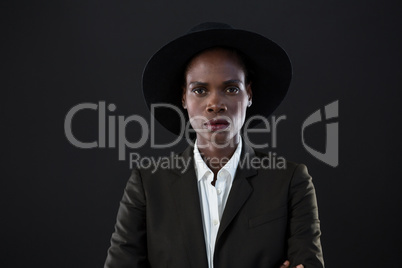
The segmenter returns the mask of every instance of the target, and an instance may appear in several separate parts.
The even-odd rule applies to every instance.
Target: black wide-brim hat
[[[253,74],[251,87],[253,96],[252,105],[247,109],[246,119],[254,115],[260,115],[267,117],[277,108],[284,98],[289,87],[292,75],[291,63],[287,54],[280,46],[262,35],[248,31],[235,29],[229,25],[222,23],[206,22],[193,27],[187,34],[168,43],[153,55],[148,62],[143,72],[142,85],[144,95],[148,108],[151,108],[151,104],[167,103],[176,106],[187,118],[187,113],[182,106],[182,90],[185,67],[193,56],[206,49],[214,47],[229,47],[235,49],[246,55],[249,67],[253,70]],[[176,110],[169,108],[154,108],[153,117],[166,128],[178,136],[182,132],[180,118]],[[261,121],[255,120],[248,125],[252,127]]]

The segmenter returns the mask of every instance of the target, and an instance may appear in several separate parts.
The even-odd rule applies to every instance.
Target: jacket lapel
[[[187,169],[180,168],[173,170],[177,177],[171,188],[176,205],[183,234],[185,246],[187,251],[188,258],[193,268],[197,267],[204,268],[208,267],[204,234],[199,196],[198,188],[193,159],[193,147],[189,146],[183,153],[181,156],[189,165]]]
[[[234,218],[240,209],[249,197],[253,190],[250,184],[246,178],[256,175],[257,171],[253,169],[250,164],[251,159],[255,156],[254,150],[247,144],[243,140],[243,146],[241,155],[238,167],[236,173],[225,208],[222,217],[220,226],[218,232],[216,241],[216,245],[218,245],[219,240],[222,235],[228,226]]]
[[[173,170],[176,176],[176,179],[171,186],[172,194],[174,198],[179,216],[180,226],[183,231],[184,241],[190,263],[193,268],[197,267],[204,268],[208,267],[205,242],[199,195],[193,157],[193,146],[188,146],[181,156],[186,163],[190,163],[188,169],[178,168]],[[218,245],[219,239],[225,231],[243,205],[249,197],[253,190],[247,179],[249,177],[256,175],[257,171],[251,168],[250,161],[255,155],[254,150],[244,142],[239,163],[229,196],[223,214],[217,236],[216,245]]]

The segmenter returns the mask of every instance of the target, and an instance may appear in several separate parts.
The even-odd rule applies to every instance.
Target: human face
[[[234,53],[224,49],[216,48],[204,52],[197,56],[190,62],[185,75],[185,84],[183,87],[183,107],[187,109],[191,125],[196,132],[198,144],[212,144],[216,146],[225,146],[230,144],[235,145],[239,142],[240,130],[244,123],[247,107],[251,100],[251,84],[246,84],[244,68],[239,59]]]

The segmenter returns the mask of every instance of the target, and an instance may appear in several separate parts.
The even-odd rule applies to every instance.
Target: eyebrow
[[[226,81],[225,81],[222,83],[226,85],[228,84],[232,84],[237,83],[242,84],[244,83],[240,80],[236,79],[231,79]],[[189,83],[189,86],[195,85],[196,86],[206,86],[209,84],[207,83],[198,81],[194,81]]]
[[[198,86],[207,86],[208,84],[208,83],[196,81],[192,81],[194,82],[190,82],[189,85],[189,86],[193,85]]]
[[[236,79],[230,79],[232,80],[228,80],[223,83],[226,84],[230,84],[237,83],[241,84],[244,83],[240,80]]]

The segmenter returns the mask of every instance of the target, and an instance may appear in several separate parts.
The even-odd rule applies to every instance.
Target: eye
[[[195,88],[191,91],[198,95],[200,94],[204,94],[206,92],[205,88]]]
[[[237,87],[229,87],[225,90],[229,93],[237,93],[241,90]]]

